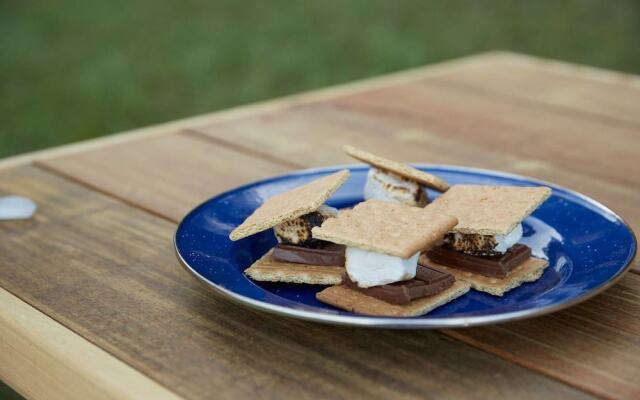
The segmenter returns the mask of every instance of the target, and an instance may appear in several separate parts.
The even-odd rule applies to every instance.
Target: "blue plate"
[[[314,298],[323,286],[254,282],[245,276],[242,271],[274,246],[276,241],[271,229],[234,243],[228,239],[229,233],[268,198],[344,168],[351,169],[352,176],[327,203],[340,209],[363,201],[362,194],[368,167],[360,165],[334,167],[302,171],[250,184],[216,196],[190,212],[179,225],[175,237],[176,252],[181,263],[196,277],[221,293],[240,303],[265,311],[320,322],[371,327],[421,328],[463,327],[522,319],[557,311],[585,300],[608,288],[630,267],[637,245],[633,232],[621,218],[601,204],[583,195],[552,184],[520,176],[479,169],[432,165],[415,165],[419,169],[438,175],[452,184],[465,183],[489,185],[548,186],[554,190],[552,196],[523,223],[524,233],[521,242],[531,247],[535,256],[549,260],[550,265],[538,281],[525,284],[500,298],[472,290],[467,294],[421,317],[402,318],[361,316],[322,304]],[[430,199],[438,194],[430,191]]]

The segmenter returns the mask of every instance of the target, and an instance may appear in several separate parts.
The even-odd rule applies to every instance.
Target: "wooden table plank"
[[[426,393],[435,398],[517,397],[522,398],[585,398],[584,393],[433,332],[372,330],[327,326],[266,315],[230,303],[199,284],[178,266],[172,251],[171,238],[175,225],[33,167],[25,167],[0,173],[0,190],[28,195],[43,205],[37,230],[25,223],[26,231],[21,235],[4,235],[0,245],[0,282],[2,286],[79,334],[176,392],[190,399],[209,398],[214,392],[217,398],[255,397],[268,398],[317,398],[390,397],[423,398]],[[55,209],[44,205],[64,202],[71,211],[80,203],[92,205],[92,211],[69,215],[63,221],[54,217]],[[10,230],[20,229],[15,223]]]
[[[264,160],[230,149],[179,134],[143,139],[78,153],[70,156],[56,158],[40,164],[61,174],[70,176],[88,186],[103,191],[153,213],[175,221],[180,219],[184,214],[201,202],[222,191],[237,186],[238,183],[276,175],[297,167],[284,160],[279,163],[268,160]]]
[[[464,330],[446,331],[451,336],[535,370],[540,371],[604,397],[623,399],[640,398],[640,387],[637,383],[637,378],[640,374],[640,361],[637,356],[640,342],[640,274],[626,274],[616,285],[603,294],[570,309],[549,316],[514,323]]]
[[[26,398],[59,400],[80,399],[112,400],[131,399],[158,399],[175,400],[182,399],[141,373],[74,333],[0,287],[0,378]]]
[[[385,115],[392,119],[413,121],[424,129],[448,138],[517,156],[547,160],[553,160],[555,164],[570,171],[579,172],[608,181],[640,186],[640,175],[625,172],[638,170],[634,157],[640,150],[639,130],[582,120],[570,116],[547,112],[541,109],[533,109],[522,104],[514,103],[503,97],[480,95],[446,83],[425,81],[419,85],[407,85],[351,96],[332,103],[337,106],[372,115]],[[403,99],[400,101],[390,101],[390,99]]]
[[[540,59],[528,56],[506,54],[504,57],[496,56],[491,64],[485,64],[465,70],[459,70],[435,79],[458,85],[463,85],[480,90],[492,95],[497,94],[507,96],[514,101],[526,100],[531,108],[541,106],[558,113],[570,113],[580,118],[599,121],[613,125],[622,125],[640,130],[640,77],[632,75],[599,70],[560,62]]]

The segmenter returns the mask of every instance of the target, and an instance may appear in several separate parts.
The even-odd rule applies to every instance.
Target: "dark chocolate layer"
[[[509,249],[505,254],[493,256],[474,256],[452,250],[442,246],[436,247],[430,250],[427,255],[433,262],[450,267],[460,269],[490,277],[503,278],[507,276],[510,272],[522,264],[531,257],[531,250],[528,246],[521,244],[516,244]]]
[[[439,293],[453,285],[455,279],[451,274],[439,271],[422,265],[418,265],[415,278],[414,279],[378,286],[367,288],[361,288],[345,274],[343,278],[343,283],[348,287],[363,293],[369,296],[385,301],[392,304],[406,304],[415,299],[430,296]]]
[[[345,266],[345,246],[327,242],[322,242],[322,244],[313,248],[279,243],[274,249],[272,256],[275,260],[285,262],[314,265],[329,266]]]

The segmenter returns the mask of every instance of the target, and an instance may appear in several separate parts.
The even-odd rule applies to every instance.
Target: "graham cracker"
[[[343,170],[283,193],[278,194],[270,198],[250,215],[245,221],[230,233],[229,238],[234,241],[238,240],[273,227],[285,221],[296,218],[316,210],[349,178],[350,174],[348,170]]]
[[[343,147],[344,151],[349,155],[357,159],[380,169],[396,174],[400,176],[417,182],[430,188],[443,192],[449,189],[450,185],[442,179],[436,176],[417,169],[409,165],[380,157],[363,150],[348,145]]]
[[[252,279],[258,281],[285,282],[307,284],[330,285],[337,285],[342,283],[342,277],[345,271],[344,266],[321,266],[277,261],[272,257],[273,249],[272,249],[243,272]]]
[[[505,235],[512,231],[517,225],[529,215],[551,195],[551,189],[547,187],[488,186],[470,185],[455,185],[433,202],[430,207],[438,208],[441,212],[457,217],[459,221],[453,232],[468,234],[497,235]]]
[[[345,310],[360,314],[376,316],[407,317],[424,315],[436,308],[443,305],[468,292],[471,286],[468,283],[461,281],[456,281],[451,287],[435,295],[416,299],[407,304],[401,305],[391,304],[379,299],[364,294],[358,291],[349,288],[344,285],[329,287],[316,294],[316,298],[320,301]]]
[[[425,254],[421,254],[419,263],[451,274],[458,280],[468,282],[473,289],[491,294],[495,296],[502,296],[507,292],[527,282],[532,282],[539,279],[548,265],[547,261],[539,258],[531,257],[504,278],[493,278],[446,266],[433,262]]]
[[[442,213],[430,207],[420,208],[397,203],[391,203],[379,200],[369,200],[356,205],[353,209],[340,211],[337,217],[326,220],[321,226],[312,228],[312,234],[315,238],[379,253],[400,257],[405,259],[413,256],[416,252],[428,249],[442,238],[444,234],[456,225],[458,219]]]

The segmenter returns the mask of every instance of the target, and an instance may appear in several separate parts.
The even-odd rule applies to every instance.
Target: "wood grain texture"
[[[534,109],[498,96],[486,96],[441,82],[424,81],[420,84],[400,86],[394,88],[355,95],[333,102],[334,105],[370,115],[385,115],[392,119],[411,121],[434,134],[481,147],[500,151],[515,156],[547,160],[551,160],[561,168],[618,183],[640,185],[640,175],[625,173],[638,169],[634,156],[640,149],[639,133],[637,129],[587,121],[567,115],[547,112],[541,109]],[[392,98],[403,101],[388,101]]]
[[[264,160],[224,147],[211,144],[179,134],[143,139],[84,152],[65,157],[53,159],[43,164],[47,168],[64,175],[70,176],[88,186],[99,190],[161,216],[177,221],[187,212],[203,201],[214,195],[241,183],[282,173],[295,167],[284,160],[278,164],[269,160]]]
[[[49,317],[25,303],[0,287],[0,378],[25,397],[31,399],[64,400],[83,399],[110,400],[123,399],[154,399],[179,400],[179,397],[131,367],[59,324]]]
[[[572,115],[585,120],[640,129],[640,77],[609,72],[603,78],[601,73],[596,73],[584,67],[523,56],[506,55],[501,57],[497,55],[491,64],[484,64],[465,70],[454,71],[450,74],[433,79],[481,91],[488,95],[498,95],[505,96],[515,102],[523,102],[533,108],[541,107],[550,112]]]
[[[79,203],[92,204],[92,211],[68,216],[64,221],[54,218],[51,208],[43,207],[37,229],[31,229],[20,235],[4,235],[0,245],[0,282],[2,286],[87,339],[188,399],[256,397],[265,398],[423,398],[426,394],[433,398],[585,398],[585,393],[433,332],[373,330],[326,326],[257,313],[220,298],[199,284],[178,266],[172,251],[171,238],[175,225],[35,168],[25,167],[0,173],[0,191],[22,191],[43,205],[66,199],[67,208],[74,210]],[[29,190],[24,189],[24,183],[30,181]]]
[[[605,293],[572,308],[549,316],[509,324],[446,332],[451,336],[533,369],[538,370],[580,387],[591,390],[602,397],[624,399],[640,398],[640,385],[636,382],[640,372],[640,360],[637,353],[640,346],[640,274],[626,274],[619,282]]]

